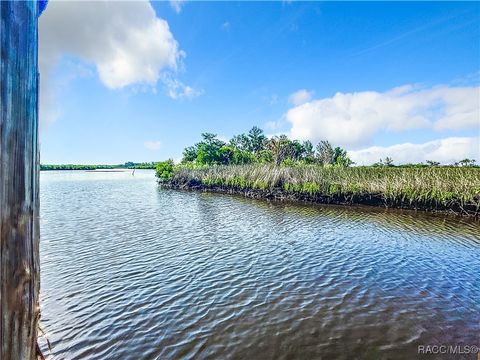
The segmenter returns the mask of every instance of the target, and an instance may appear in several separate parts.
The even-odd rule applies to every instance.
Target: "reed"
[[[179,165],[174,167],[172,176],[163,182],[167,186],[178,188],[195,188],[233,190],[241,191],[254,190],[269,192],[273,191],[287,195],[295,194],[314,199],[320,197],[340,198],[354,203],[363,198],[380,199],[387,205],[402,205],[399,207],[432,207],[439,208],[468,207],[477,213],[480,206],[480,167],[424,167],[420,168],[410,167],[351,167],[304,165],[285,167],[268,164],[242,165],[192,167]]]

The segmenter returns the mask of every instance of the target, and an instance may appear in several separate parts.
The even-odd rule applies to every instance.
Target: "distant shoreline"
[[[102,170],[119,170],[148,169],[155,169],[157,162],[143,163],[138,163],[128,162],[124,164],[105,165],[101,165],[95,164],[96,165],[76,164],[40,164],[40,171],[46,171],[69,170],[97,171]]]
[[[97,169],[95,170],[83,170],[86,172],[93,172],[98,173],[103,172],[107,173],[120,172],[130,172],[130,169],[107,169]]]

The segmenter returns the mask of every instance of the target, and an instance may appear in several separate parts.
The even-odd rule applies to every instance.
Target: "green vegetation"
[[[41,164],[40,166],[40,170],[44,171],[49,170],[87,170],[106,169],[110,169],[117,168],[117,166],[113,165],[85,165],[69,164],[53,165],[45,164]]]
[[[322,141],[314,147],[309,141],[301,142],[289,139],[285,136],[277,136],[267,139],[261,130],[255,127],[249,133],[235,136],[228,142],[222,141],[213,134],[208,133],[202,134],[202,141],[186,149],[181,163],[175,166],[171,160],[158,164],[156,174],[161,184],[170,188],[201,189],[219,191],[236,192],[257,197],[269,197],[299,199],[322,202],[345,203],[358,203],[408,208],[420,208],[434,210],[452,210],[458,213],[478,214],[480,210],[480,168],[475,166],[473,160],[466,159],[450,166],[442,166],[434,161],[429,161],[425,164],[412,164],[395,166],[392,158],[386,158],[371,166],[352,167],[352,163],[344,149],[332,146],[328,141]]]
[[[309,165],[277,166],[270,164],[243,165],[191,167],[182,165],[176,166],[167,178],[159,178],[171,186],[181,188],[216,188],[246,191],[257,190],[274,192],[279,191],[285,194],[297,194],[310,199],[323,196],[341,199],[345,202],[368,202],[361,199],[379,199],[386,205],[409,207],[426,206],[430,207],[473,206],[478,211],[480,204],[480,169],[471,167],[430,167],[426,168],[404,167],[353,167]]]
[[[156,176],[163,181],[167,181],[172,179],[174,174],[174,164],[172,160],[168,160],[166,161],[157,163],[156,168]]]
[[[247,134],[235,135],[228,143],[218,139],[216,134],[208,133],[203,133],[201,142],[185,149],[183,153],[182,164],[205,165],[241,165],[255,163],[273,163],[277,165],[290,165],[294,163],[305,164],[334,165],[349,166],[353,163],[347,156],[346,151],[339,147],[334,147],[327,141],[321,141],[315,148],[310,141],[301,142],[297,140],[290,140],[286,135],[275,136],[269,139],[264,135],[262,130],[254,126]]]
[[[128,169],[155,169],[158,162],[141,163],[127,162],[127,163],[115,165],[88,165],[68,164],[56,165],[40,164],[40,170],[44,171],[51,170],[86,170],[109,169],[117,169],[121,168]]]

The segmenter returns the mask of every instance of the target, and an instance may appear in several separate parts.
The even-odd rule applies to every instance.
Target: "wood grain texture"
[[[38,188],[39,176],[37,135],[38,131],[38,59],[37,4],[33,1],[0,1],[1,35],[0,126],[0,322],[0,360],[22,360],[35,359],[36,353],[37,328],[39,316],[39,205]]]

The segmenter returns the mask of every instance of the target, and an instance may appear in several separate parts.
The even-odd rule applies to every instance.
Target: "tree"
[[[383,166],[387,166],[389,167],[394,166],[393,163],[393,159],[389,157],[384,158],[386,159],[380,159],[379,162],[373,164],[372,166],[377,167]]]
[[[221,146],[217,146],[212,144],[208,144],[203,142],[198,144],[197,156],[195,161],[199,164],[206,165],[219,164],[220,155],[219,153]]]
[[[384,160],[380,159],[380,164],[384,166],[394,166],[393,164],[393,160],[392,158],[387,156]]]
[[[297,140],[292,140],[294,141],[289,140],[290,154],[290,158],[295,161],[299,161],[299,160],[303,159],[305,152],[305,148],[304,148],[302,143],[301,143]]]
[[[198,147],[196,146],[191,146],[184,149],[183,154],[182,163],[192,162],[196,160],[197,156]]]
[[[304,160],[308,163],[313,163],[315,159],[315,151],[312,143],[308,140],[306,141],[304,141],[302,145],[304,150],[303,154]]]
[[[249,131],[248,135],[249,143],[249,150],[255,153],[259,152],[260,150],[264,149],[265,143],[267,139],[263,133],[263,130],[255,126]]]
[[[334,150],[333,160],[336,165],[347,167],[355,163],[348,157],[346,150],[345,150],[340,147],[335,147]]]
[[[234,151],[233,147],[228,146],[224,145],[225,146],[221,146],[217,153],[217,157],[216,161],[218,164],[227,165],[231,163],[234,157]]]
[[[321,141],[317,146],[316,148],[317,152],[317,159],[320,164],[324,165],[329,164],[333,164],[334,160],[335,152],[331,144],[327,141]]]
[[[223,164],[228,163],[228,159],[232,159],[233,150],[231,147],[227,147],[225,143],[217,138],[217,135],[212,133],[202,133],[202,141],[196,144],[193,147],[189,147],[184,150],[182,162],[185,163],[194,161],[199,164],[205,165],[218,164]],[[221,148],[226,147],[225,150]]]
[[[236,135],[230,140],[230,144],[234,149],[244,151],[249,151],[250,149],[250,140],[248,136],[244,134],[239,134],[241,135]]]
[[[426,160],[427,165],[430,166],[439,166],[440,164],[440,162],[430,160]]]
[[[394,166],[393,161],[393,159],[387,156],[383,161],[384,166],[385,166],[389,167]]]
[[[235,165],[240,165],[252,163],[256,161],[255,155],[248,151],[239,150],[235,149],[233,153],[233,157],[232,162]]]
[[[204,143],[210,146],[215,146],[220,147],[224,145],[225,145],[225,143],[217,138],[217,134],[209,133],[202,133],[201,135],[203,139],[202,143]]]
[[[327,141],[321,141],[317,146],[315,151],[313,144],[309,141],[290,140],[286,135],[274,136],[268,140],[260,128],[255,126],[246,134],[234,135],[228,144],[218,139],[216,134],[208,133],[202,133],[202,141],[184,150],[182,162],[184,163],[193,162],[204,165],[219,164],[233,164],[238,165],[256,162],[265,163],[273,162],[277,165],[284,164],[293,164],[299,162],[303,162],[308,164],[315,163],[345,166],[349,166],[354,163],[349,159],[346,151],[340,147],[334,147]]]
[[[275,165],[278,166],[285,160],[292,156],[293,149],[291,145],[290,141],[286,135],[281,135],[279,136],[275,136],[270,139],[267,144],[267,148],[271,151],[273,156]]]
[[[457,163],[454,164],[457,166],[462,166],[466,167],[471,166],[475,166],[476,160],[474,159],[469,159],[467,158],[462,160]]]

